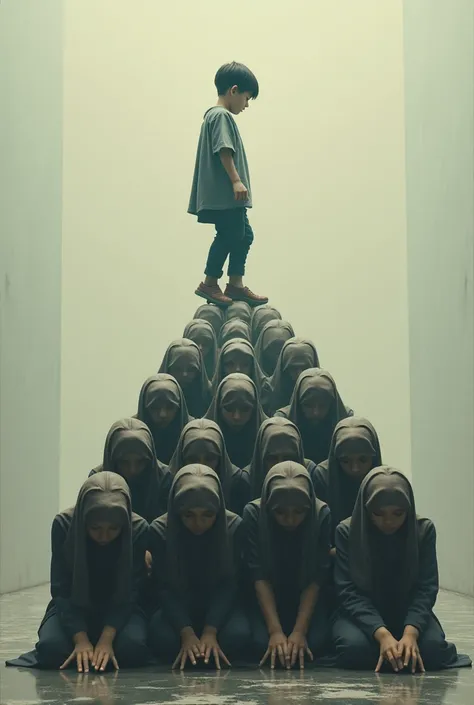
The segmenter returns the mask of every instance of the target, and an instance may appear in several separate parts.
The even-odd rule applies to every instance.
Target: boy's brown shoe
[[[254,307],[268,303],[268,297],[255,294],[247,287],[238,287],[228,284],[223,295],[229,298],[233,301],[242,301]]]
[[[218,306],[222,307],[226,307],[232,304],[232,299],[223,293],[221,289],[218,285],[212,286],[208,286],[202,281],[196,290],[195,289],[195,294],[200,297],[206,299],[208,303],[213,303]]]

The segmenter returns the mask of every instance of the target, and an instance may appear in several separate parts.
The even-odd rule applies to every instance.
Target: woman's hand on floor
[[[286,667],[288,660],[288,645],[287,638],[283,632],[276,632],[270,635],[268,647],[259,665],[262,666],[270,656],[271,664],[271,668],[274,669],[276,664],[276,660],[277,654],[282,667]]]
[[[172,666],[172,669],[177,668],[179,663],[179,669],[183,671],[188,657],[193,665],[196,665],[196,659],[201,657],[200,640],[191,627],[185,627],[181,632],[181,648]]]
[[[398,643],[398,656],[402,661],[404,667],[408,667],[411,661],[411,667],[412,673],[415,673],[417,666],[422,673],[424,673],[425,669],[418,645],[418,640],[419,632],[415,627],[407,626],[404,631],[403,637]]]
[[[213,655],[215,663],[217,669],[220,670],[220,658],[229,666],[231,665],[227,658],[219,646],[217,639],[217,633],[215,628],[205,627],[205,628],[201,637],[200,646],[200,655],[208,665],[211,654]]]
[[[380,654],[375,671],[376,673],[380,672],[384,661],[386,661],[390,663],[394,671],[398,672],[403,669],[402,661],[399,655],[398,648],[398,641],[393,636],[385,627],[381,627],[374,632],[374,637],[378,642],[380,646]]]
[[[293,667],[295,664],[298,657],[299,657],[299,661],[300,669],[304,669],[305,653],[309,656],[310,660],[313,661],[313,655],[307,644],[306,638],[304,634],[297,631],[293,631],[288,638],[287,642],[288,650],[287,668]]]
[[[89,673],[89,662],[93,661],[94,648],[85,632],[75,635],[75,648],[65,662],[60,666],[60,670],[64,669],[74,660],[76,660],[77,666],[77,671],[80,673],[84,672]]]
[[[119,666],[114,653],[112,640],[106,637],[101,637],[97,643],[93,654],[92,665],[97,671],[104,672],[109,662],[110,661],[116,670],[119,670]]]

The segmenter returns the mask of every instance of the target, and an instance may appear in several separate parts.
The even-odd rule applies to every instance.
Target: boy
[[[233,117],[247,108],[250,100],[257,98],[259,90],[258,80],[244,64],[233,62],[220,67],[215,77],[218,99],[217,105],[205,113],[199,140],[191,195],[188,212],[197,216],[198,222],[215,224],[216,234],[209,251],[205,272],[205,278],[195,291],[197,295],[219,306],[226,307],[234,301],[244,301],[254,307],[268,302],[268,298],[256,295],[243,284],[246,258],[254,236],[247,217],[247,208],[252,207],[249,172],[244,148],[238,128]],[[228,272],[229,282],[224,293],[217,282],[223,276],[223,265],[229,256]]]

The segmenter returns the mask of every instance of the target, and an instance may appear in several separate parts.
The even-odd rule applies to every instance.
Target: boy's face
[[[250,91],[239,92],[238,88],[235,84],[228,92],[229,98],[229,109],[232,114],[237,115],[249,107],[249,100],[253,97]]]

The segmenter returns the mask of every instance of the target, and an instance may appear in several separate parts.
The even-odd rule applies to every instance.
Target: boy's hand
[[[242,201],[248,200],[248,190],[240,180],[233,183],[233,187],[234,195],[235,200]]]

